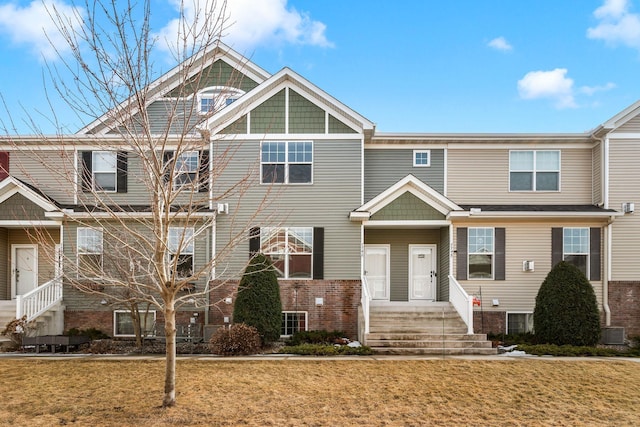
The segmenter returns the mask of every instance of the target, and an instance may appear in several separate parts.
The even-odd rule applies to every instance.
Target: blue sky
[[[640,0],[547,0],[525,1],[497,0],[406,1],[358,0],[229,0],[230,28],[224,41],[271,73],[288,66],[378,125],[379,132],[582,132],[594,128],[640,98]],[[32,133],[24,122],[29,114],[47,134],[56,131],[42,93],[46,74],[43,58],[58,64],[42,34],[48,20],[38,1],[0,1],[0,92],[19,133]],[[172,34],[171,22],[177,18],[176,0],[151,0],[152,22],[158,34]],[[84,123],[65,109],[63,102],[52,95],[58,123],[68,132],[75,132]],[[173,66],[159,50],[157,62],[164,69]],[[70,11],[70,0],[54,0],[59,10]],[[9,120],[4,108],[0,108],[0,119],[6,124]]]

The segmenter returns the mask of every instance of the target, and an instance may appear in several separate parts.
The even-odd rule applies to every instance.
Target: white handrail
[[[467,326],[468,329],[467,334],[474,334],[473,321],[473,300],[465,291],[452,275],[448,275],[449,283],[449,300]]]
[[[364,333],[367,334],[370,332],[369,324],[370,310],[370,306],[371,296],[369,292],[368,285],[367,281],[365,276],[362,276],[362,284],[361,301],[363,313],[364,321]]]
[[[26,321],[32,321],[58,303],[62,300],[62,278],[58,277],[40,286],[25,294],[16,297],[16,318],[19,319],[26,315]]]

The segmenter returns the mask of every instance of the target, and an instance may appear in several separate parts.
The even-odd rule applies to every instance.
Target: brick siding
[[[609,300],[609,306],[611,310],[611,326],[620,326],[625,328],[625,333],[627,337],[636,337],[640,336],[640,281],[611,281],[609,284],[609,290],[608,294]]]
[[[482,312],[478,310],[474,310],[474,333],[482,333],[489,334],[487,333],[499,334],[506,333],[506,312],[502,311],[486,311]]]

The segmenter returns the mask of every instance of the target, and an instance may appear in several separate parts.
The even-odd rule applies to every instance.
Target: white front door
[[[409,290],[410,300],[436,300],[437,277],[436,266],[436,245],[409,245]]]
[[[377,300],[389,300],[389,259],[390,245],[365,245],[364,273],[372,299]]]
[[[12,260],[11,264],[12,290],[12,299],[19,295],[23,295],[36,288],[37,286],[37,245],[32,245],[23,244],[19,245],[12,245],[11,250]]]

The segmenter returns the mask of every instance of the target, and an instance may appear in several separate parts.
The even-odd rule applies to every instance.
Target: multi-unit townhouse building
[[[633,204],[640,201],[640,101],[591,131],[567,134],[495,134],[377,133],[375,124],[286,67],[272,75],[223,45],[200,58],[201,69],[209,75],[191,86],[198,132],[192,138],[206,141],[189,155],[187,173],[206,177],[197,189],[202,207],[199,218],[209,224],[181,254],[192,269],[225,251],[239,223],[247,228],[245,239],[194,286],[212,285],[206,306],[185,306],[178,321],[218,326],[232,322],[232,305],[240,272],[252,253],[260,251],[272,257],[278,270],[283,306],[283,336],[299,329],[336,329],[366,341],[377,315],[389,309],[405,313],[404,322],[427,321],[419,310],[432,308],[453,314],[464,323],[463,335],[475,332],[514,333],[532,330],[536,291],[554,264],[565,259],[583,270],[595,290],[604,327],[624,327],[627,336],[640,335],[640,221]],[[113,336],[127,335],[127,311],[59,280],[67,265],[55,263],[57,251],[73,263],[84,257],[103,257],[91,242],[99,236],[77,222],[92,206],[82,189],[99,179],[113,203],[134,207],[147,205],[150,196],[139,183],[140,162],[118,146],[122,141],[115,122],[106,115],[75,134],[58,138],[64,151],[39,137],[21,136],[2,137],[0,163],[6,172],[0,185],[0,300],[6,318],[30,312],[29,303],[40,308],[30,313],[44,325],[40,333],[57,334],[69,329],[95,327]],[[178,67],[155,82],[146,108],[155,132],[165,132],[168,106],[178,104]],[[241,197],[224,198],[224,189],[243,178],[251,170],[254,178]],[[56,162],[60,175],[51,176],[41,162]],[[35,234],[49,238],[36,241],[31,238]],[[219,157],[227,155],[223,169]]]

